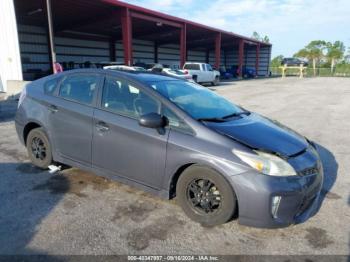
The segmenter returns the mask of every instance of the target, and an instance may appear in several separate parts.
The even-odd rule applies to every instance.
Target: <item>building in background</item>
[[[7,80],[22,80],[22,68],[20,56],[19,42],[18,37],[18,33],[13,0],[1,0],[0,3],[0,91],[7,91]]]
[[[52,73],[54,62],[60,63],[65,70],[76,68],[94,67],[100,64],[115,62],[128,65],[142,65],[154,63],[160,63],[174,67],[181,67],[186,61],[211,63],[216,68],[224,68],[241,72],[247,67],[254,68],[259,76],[265,76],[269,74],[269,64],[272,44],[265,43],[230,32],[225,31],[115,0],[0,0],[0,11],[1,31],[6,33],[1,35],[1,72],[2,90],[6,90],[6,80],[33,80]]]

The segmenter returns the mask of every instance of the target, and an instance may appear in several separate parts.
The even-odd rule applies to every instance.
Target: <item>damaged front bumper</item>
[[[317,166],[316,171],[310,174],[286,177],[274,177],[261,174],[253,170],[242,174],[231,177],[231,182],[237,196],[238,202],[239,223],[245,225],[256,227],[273,228],[285,227],[294,224],[303,222],[316,213],[319,206],[319,198],[323,183],[323,169],[318,156],[308,150],[303,154],[292,160],[299,164],[300,170],[308,170],[310,166]]]

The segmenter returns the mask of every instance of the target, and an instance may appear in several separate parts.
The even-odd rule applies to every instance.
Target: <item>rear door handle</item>
[[[58,112],[58,110],[57,106],[53,105],[49,105],[48,109],[53,113],[54,113]]]
[[[96,129],[101,132],[104,132],[109,131],[109,127],[105,122],[101,121],[99,121],[96,125]]]

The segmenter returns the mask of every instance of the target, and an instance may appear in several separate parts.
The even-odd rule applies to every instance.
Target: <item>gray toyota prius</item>
[[[238,216],[239,223],[250,226],[276,228],[304,221],[315,212],[323,180],[323,169],[315,144],[283,125],[253,112],[243,109],[204,87],[184,80],[143,72],[122,72],[107,70],[88,69],[70,71],[42,78],[27,85],[21,94],[15,121],[18,135],[24,145],[33,164],[44,169],[52,164],[74,166],[142,189],[168,199],[176,197],[183,210],[189,217],[205,226],[219,225]]]

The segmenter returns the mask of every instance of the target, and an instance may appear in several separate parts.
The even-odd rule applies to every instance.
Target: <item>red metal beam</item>
[[[260,44],[259,42],[256,46],[256,61],[255,66],[256,72],[256,76],[258,76],[259,65],[260,49]]]
[[[243,68],[244,54],[244,40],[242,39],[240,39],[239,44],[238,62],[238,71],[239,75],[238,75],[241,79],[242,75]]]
[[[180,32],[180,67],[182,68],[186,61],[186,56],[187,52],[186,48],[187,42],[186,44],[187,40],[186,38],[187,32],[187,26],[188,25],[184,24],[181,29]]]
[[[131,66],[133,65],[132,48],[132,21],[129,9],[127,8],[125,9],[124,9],[121,16],[122,32],[123,41],[124,57],[124,61],[125,65]]]
[[[219,70],[220,66],[221,52],[221,33],[219,33],[216,35],[215,42],[215,64],[216,70]]]

